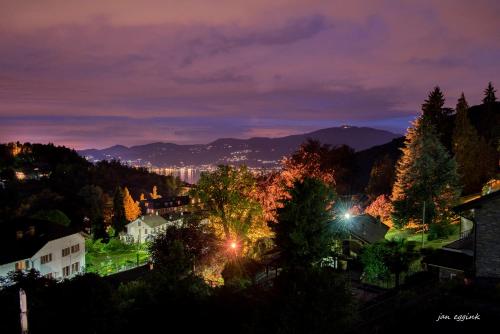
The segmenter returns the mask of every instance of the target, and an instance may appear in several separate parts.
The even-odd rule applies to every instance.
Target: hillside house
[[[0,276],[6,277],[11,271],[36,269],[41,275],[52,278],[59,279],[69,278],[79,273],[82,273],[85,266],[85,240],[82,234],[78,232],[62,226],[52,224],[44,221],[33,220],[29,220],[6,229],[2,235],[0,245]]]
[[[437,255],[432,255],[423,261],[431,268],[436,268],[441,279],[460,277],[469,277],[473,276],[480,279],[500,279],[500,191],[486,193],[481,196],[477,196],[469,200],[454,208],[454,209],[461,217],[461,229],[460,238],[442,248]]]
[[[343,241],[342,248],[342,253],[348,257],[355,256],[361,249],[363,245],[374,243],[378,241],[384,240],[385,236],[389,229],[389,227],[374,217],[368,214],[360,214],[352,217],[348,219],[346,226],[349,233],[349,239]]]
[[[156,215],[148,215],[142,216],[126,225],[126,232],[120,235],[121,240],[130,243],[142,243],[153,240],[155,236],[160,233],[165,232],[168,227],[174,225],[178,225],[182,224],[182,220],[180,219],[172,221],[167,220],[160,215],[154,214]]]
[[[165,217],[173,217],[182,215],[187,212],[190,204],[191,204],[191,200],[189,196],[176,196],[174,197],[163,198],[153,199],[149,199],[141,201],[140,204],[142,212],[146,215],[159,215]]]

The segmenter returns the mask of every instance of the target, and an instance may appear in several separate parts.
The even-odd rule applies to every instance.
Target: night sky
[[[104,147],[116,144],[132,145],[158,141],[182,143],[205,143],[220,137],[280,136],[344,124],[370,126],[402,133],[416,114],[430,89],[438,83],[445,92],[448,106],[452,106],[463,89],[471,105],[478,103],[489,80],[500,87],[500,1],[465,0],[435,1],[338,1],[235,1],[105,1],[101,0],[63,1],[0,0],[0,142],[11,141],[52,142],[77,148]]]

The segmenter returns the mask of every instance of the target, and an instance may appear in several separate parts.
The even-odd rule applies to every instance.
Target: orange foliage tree
[[[130,194],[129,190],[125,187],[124,190],[123,204],[125,211],[125,217],[127,221],[132,221],[136,219],[141,214],[141,210],[138,202],[135,202]]]
[[[392,204],[388,196],[384,195],[380,195],[365,209],[365,213],[377,218],[380,219],[381,222],[390,227],[392,227],[391,215],[393,208]]]
[[[307,177],[321,180],[326,184],[332,187],[335,186],[334,173],[334,165],[331,158],[332,151],[329,145],[321,145],[318,141],[312,140],[308,140],[290,157],[285,157],[282,161],[282,171],[273,173],[259,177],[256,198],[261,204],[264,211],[264,217],[268,221],[276,222],[276,209],[283,207],[283,201],[290,198],[288,189],[292,188],[295,181],[302,180]]]
[[[158,199],[162,197],[162,196],[157,193],[157,186],[155,186],[157,185],[153,186],[152,193],[150,193],[151,200],[152,199]]]

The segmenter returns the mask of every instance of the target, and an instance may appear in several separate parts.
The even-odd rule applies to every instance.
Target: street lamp
[[[230,241],[228,245],[228,252],[234,256],[236,257],[237,255],[239,245],[238,245],[237,241]]]
[[[345,212],[347,213],[344,213],[344,218],[346,219],[350,219],[351,218],[351,214],[349,212]]]

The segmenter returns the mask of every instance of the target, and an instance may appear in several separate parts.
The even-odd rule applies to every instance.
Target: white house
[[[69,230],[67,227],[57,226],[49,226],[45,222],[38,222],[16,228],[14,236],[10,236],[10,238],[3,238],[0,247],[0,276],[7,276],[9,272],[17,270],[25,270],[36,269],[41,275],[57,279],[69,278],[79,273],[82,273],[85,266],[85,239],[81,233]]]
[[[169,221],[162,217],[158,215],[145,215],[147,216],[142,216],[126,225],[126,233],[121,233],[121,238],[122,240],[130,243],[135,242],[143,243],[143,242],[152,240],[156,235],[165,231],[169,226],[182,224],[182,218],[174,221]]]

